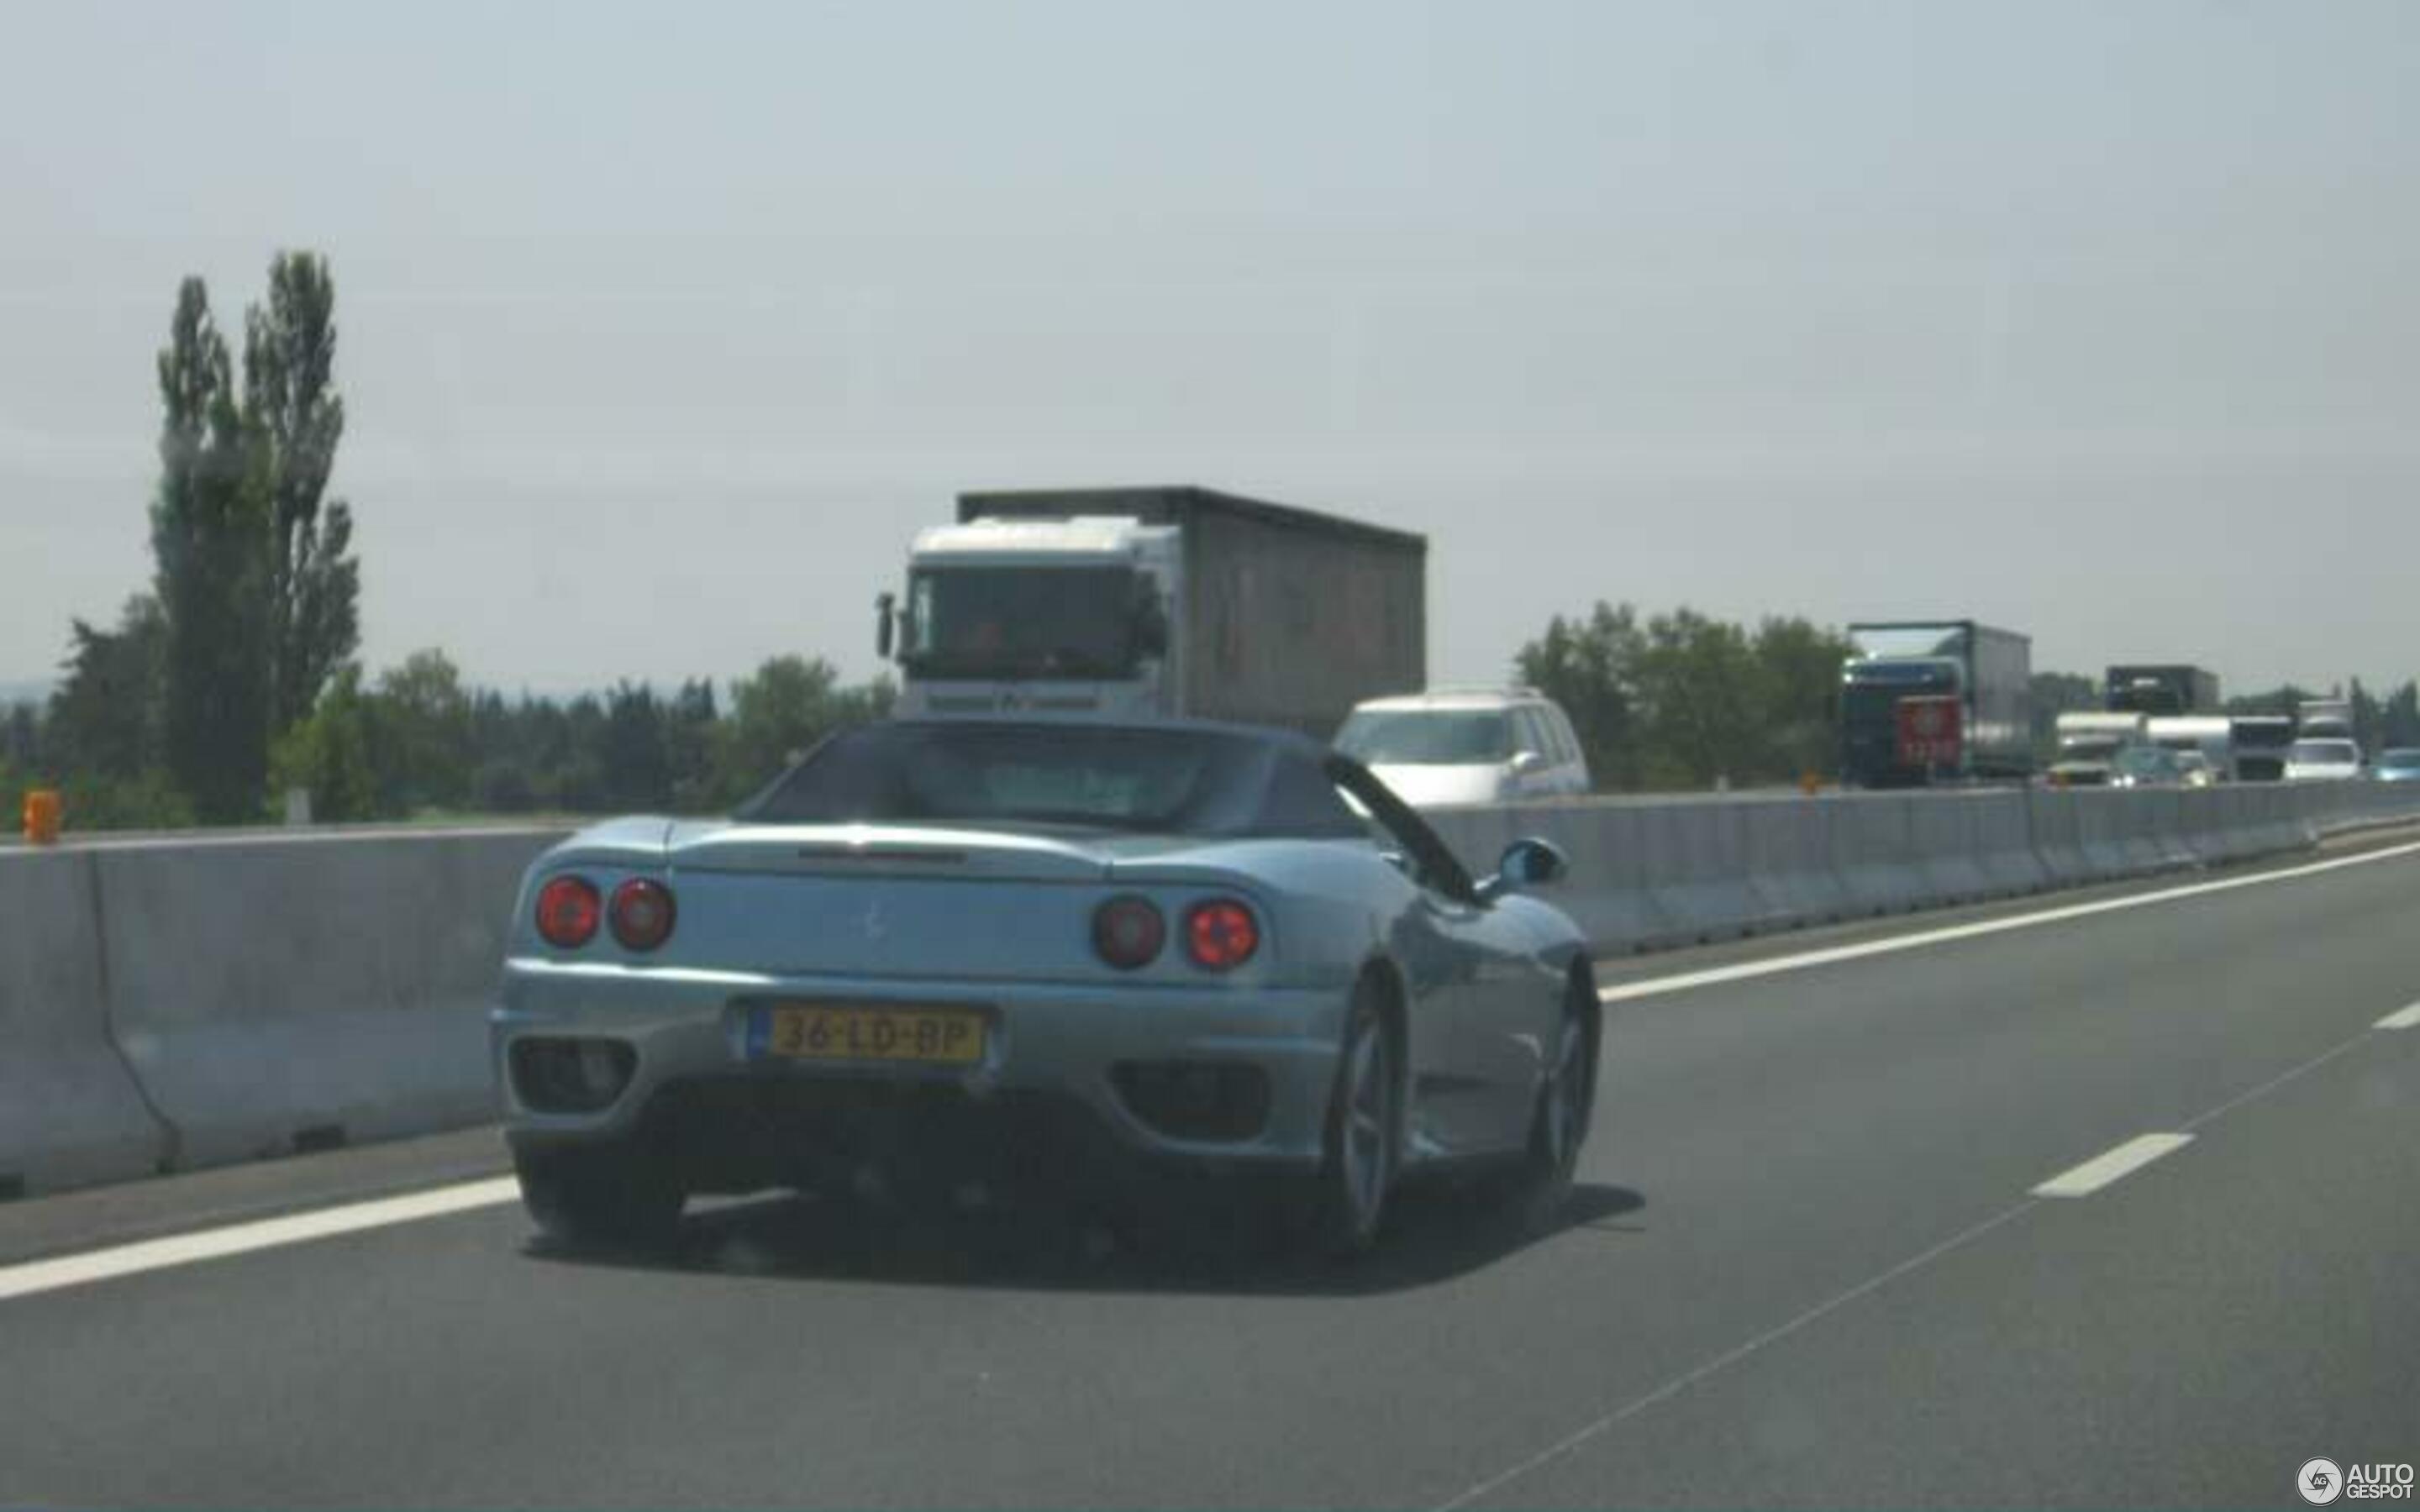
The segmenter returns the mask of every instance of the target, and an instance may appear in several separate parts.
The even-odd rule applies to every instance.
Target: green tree
[[[1713,620],[1684,607],[1650,620],[1637,672],[1640,699],[1650,717],[1647,776],[1652,786],[1703,787],[1720,780],[1752,781],[1760,773],[1761,718],[1769,702],[1761,668],[1744,631],[1736,625]]]
[[[5,719],[0,719],[0,759],[17,772],[29,773],[44,765],[46,733],[39,707],[31,702],[20,701],[8,707]],[[11,790],[0,786],[0,795]]]
[[[200,818],[209,823],[241,822],[256,814],[266,779],[269,711],[264,516],[258,491],[248,484],[240,422],[233,394],[227,348],[210,316],[203,281],[189,277],[180,287],[168,347],[159,355],[158,375],[165,412],[160,446],[163,476],[150,515],[159,598],[166,625],[163,738],[167,769]]]
[[[1631,790],[1639,786],[1643,773],[1637,670],[1645,646],[1631,605],[1615,608],[1600,601],[1586,621],[1553,616],[1542,637],[1522,646],[1514,660],[1520,682],[1538,689],[1564,708],[1583,747],[1595,785],[1602,789]]]
[[[266,650],[271,686],[271,729],[282,732],[307,716],[336,670],[350,659],[358,644],[359,568],[350,551],[351,511],[342,499],[322,504],[345,424],[344,405],[333,383],[336,339],[334,284],[324,258],[287,252],[271,260],[268,301],[247,311],[241,424],[248,451],[248,478],[264,499],[268,571]]]
[[[607,804],[617,810],[660,810],[669,806],[671,780],[663,708],[648,685],[624,682],[608,697],[600,757]]]
[[[1767,617],[1761,622],[1751,645],[1765,702],[1761,712],[1764,758],[1749,775],[1759,781],[1791,781],[1806,774],[1829,772],[1838,764],[1838,694],[1841,668],[1854,648],[1844,636],[1820,627],[1806,619]]]
[[[314,822],[334,823],[362,821],[389,816],[381,805],[379,768],[372,753],[379,742],[372,698],[362,689],[359,670],[349,666],[339,671],[310,715],[280,736],[271,748],[271,787],[273,795],[299,788],[310,793]]]
[[[852,708],[839,691],[836,671],[824,659],[787,656],[768,659],[753,675],[733,684],[730,712],[719,758],[718,795],[723,804],[735,804],[759,789],[834,729],[862,717],[862,708]]]
[[[380,772],[380,808],[391,813],[409,814],[427,808],[457,809],[468,802],[473,776],[472,706],[454,664],[441,650],[427,649],[411,654],[401,666],[382,673],[370,713],[376,743],[372,750]]]
[[[163,714],[167,634],[165,617],[156,597],[141,594],[129,599],[114,630],[100,630],[78,618],[70,623],[73,648],[63,668],[65,676],[51,696],[45,732],[48,761],[62,772],[72,771],[92,778],[125,780],[162,771],[165,758]]]
[[[2408,680],[2391,693],[2381,711],[2380,734],[2381,748],[2420,747],[2420,681]]]
[[[2365,754],[2374,754],[2380,748],[2383,712],[2380,701],[2366,688],[2360,679],[2354,678],[2350,685],[2350,702],[2352,709],[2352,730],[2357,746]]]
[[[671,784],[670,802],[674,812],[697,813],[708,810],[715,802],[715,764],[718,712],[712,681],[698,679],[684,682],[666,712],[665,743]]]

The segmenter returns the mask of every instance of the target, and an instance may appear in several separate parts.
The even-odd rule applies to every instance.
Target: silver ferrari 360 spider
[[[535,861],[519,898],[491,1038],[526,1205],[544,1230],[571,1242],[637,1242],[671,1233],[689,1195],[787,1187],[814,1191],[1143,1181],[1177,1166],[1274,1179],[1268,1188],[1323,1247],[1351,1252],[1373,1241],[1397,1181],[1422,1169],[1476,1171],[1552,1206],[1568,1185],[1593,1106],[1600,1011],[1581,933],[1565,915],[1525,892],[1561,875],[1563,857],[1543,841],[1514,842],[1494,874],[1474,879],[1430,827],[1358,764],[1311,741],[1278,732],[1199,723],[1118,725],[957,721],[876,723],[832,735],[728,820],[620,819],[579,832]]]

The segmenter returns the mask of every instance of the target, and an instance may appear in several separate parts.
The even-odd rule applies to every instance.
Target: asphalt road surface
[[[679,1256],[647,1265],[549,1255],[496,1184],[493,1134],[337,1154],[0,1210],[0,1504],[693,1506],[2294,1505],[2298,1466],[2420,1460],[2420,854],[2387,848],[2170,897],[2188,881],[1991,911],[1610,965],[1605,1104],[1566,1227],[1535,1239],[1443,1195],[1407,1203],[1382,1255],[1358,1266],[1126,1253],[1075,1227],[1014,1216],[888,1224],[792,1199],[725,1206],[693,1217]]]

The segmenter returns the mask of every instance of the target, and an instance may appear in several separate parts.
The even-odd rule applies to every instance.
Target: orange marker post
[[[61,795],[54,789],[34,789],[25,792],[23,802],[23,833],[27,843],[41,846],[54,845],[59,841],[62,821]]]

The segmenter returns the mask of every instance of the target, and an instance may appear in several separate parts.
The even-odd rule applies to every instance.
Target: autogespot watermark
[[[2343,1498],[2349,1501],[2411,1501],[2414,1499],[2414,1471],[2412,1463],[2365,1462],[2343,1467],[2327,1458],[2315,1458],[2305,1462],[2296,1473],[2296,1488],[2304,1501],[2315,1505],[2326,1505]]]

